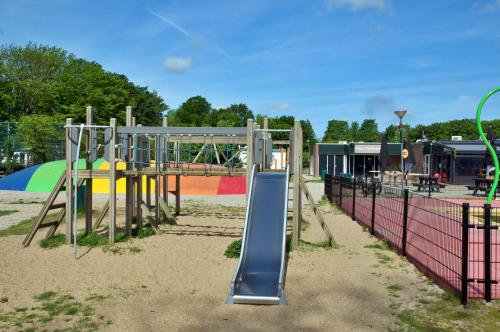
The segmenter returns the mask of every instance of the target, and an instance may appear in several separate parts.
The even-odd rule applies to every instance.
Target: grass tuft
[[[137,234],[137,238],[141,239],[155,235],[155,232],[151,226],[144,226],[139,230]]]
[[[231,243],[227,248],[224,253],[224,255],[228,258],[239,258],[240,256],[241,248],[242,244],[242,240],[240,239],[241,240],[236,240]]]
[[[0,217],[9,215],[15,213],[20,211],[18,210],[0,210]]]
[[[41,247],[45,249],[53,249],[65,244],[66,238],[67,237],[63,234],[57,234],[45,239],[43,239],[39,242],[40,246]]]

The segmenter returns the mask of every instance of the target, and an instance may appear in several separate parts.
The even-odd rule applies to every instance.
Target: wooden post
[[[266,116],[263,120],[263,129],[267,131],[264,131],[264,133],[263,138],[264,136],[263,145],[263,159],[262,157],[263,163],[263,167],[264,169],[268,168],[268,164],[270,164],[270,162],[271,161],[267,160],[268,153],[267,149],[268,145],[267,145],[269,137],[269,134],[267,130],[268,128],[268,119]]]
[[[134,211],[134,189],[133,176],[127,174],[126,179],[126,191],[125,200],[126,210],[125,214],[126,232],[129,237],[132,236],[132,222]],[[128,134],[128,146],[126,158],[126,170],[133,170],[132,158],[133,158],[131,146],[133,143],[132,138]],[[132,107],[127,105],[126,110],[126,127],[132,127]]]
[[[252,173],[251,175],[253,164],[253,120],[251,119],[247,119],[247,165],[246,186],[246,194],[248,199],[249,194],[249,190],[251,178]]]
[[[160,192],[160,183],[161,179],[160,170],[160,152],[161,154],[160,147],[160,139],[161,139],[159,135],[157,135],[155,139],[155,150],[156,148],[155,159],[156,163],[155,164],[156,173],[155,178],[154,199],[155,213],[155,221],[156,225],[158,225],[160,220],[160,205],[159,200],[161,199]]]
[[[293,161],[293,225],[292,248],[297,249],[299,245],[300,236],[301,212],[301,198],[300,200],[301,192],[300,186],[301,154],[300,140],[301,132],[301,128],[300,121],[295,120],[294,125],[294,136],[290,139],[293,139],[293,149],[292,153]]]
[[[151,207],[151,183],[152,179],[151,176],[146,176],[146,206],[149,210]]]
[[[85,234],[91,233],[92,229],[92,189],[93,182],[91,177],[86,180],[85,193],[85,202],[84,206],[85,218]],[[86,147],[87,151],[86,156],[86,168],[92,175],[91,171],[93,166],[93,162],[91,160],[93,137],[93,131],[89,126],[88,132],[86,138]],[[86,124],[91,126],[93,121],[92,107],[87,105],[86,112]]]
[[[73,167],[72,159],[73,151],[71,139],[71,128],[66,128],[66,178],[65,182],[66,190],[66,244],[72,244],[72,225],[73,207],[73,203],[72,199],[73,197],[72,174],[72,165]],[[66,119],[66,126],[72,126],[72,120],[73,119],[70,118]]]
[[[180,214],[180,196],[181,198],[180,190],[181,192],[180,183],[180,176],[178,173],[176,176],[176,193],[175,198],[176,196],[175,209],[175,214],[178,215]]]
[[[167,173],[168,167],[168,160],[166,160],[166,159],[168,155],[168,151],[169,147],[167,146],[167,142],[164,137],[162,137],[164,150],[163,155],[163,199],[166,204],[165,204],[168,208],[168,177]],[[168,125],[168,118],[164,116],[163,121],[163,127],[167,127]],[[169,218],[168,217],[165,213],[164,216],[165,218]]]
[[[110,182],[109,212],[109,244],[113,245],[115,241],[116,217],[116,119],[112,118],[110,121],[111,131],[111,135],[109,145],[109,160]]]
[[[136,181],[136,200],[135,204],[136,220],[136,228],[137,230],[141,229],[143,224],[142,215],[142,192],[143,188],[142,183],[142,173],[143,163],[142,165],[144,155],[142,151],[143,146],[142,137],[138,135],[136,140],[137,148],[137,158],[138,162],[136,168],[137,172]]]

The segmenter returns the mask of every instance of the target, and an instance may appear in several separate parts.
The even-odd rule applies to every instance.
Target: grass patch
[[[45,249],[53,249],[65,244],[66,238],[64,234],[57,234],[52,236],[45,239],[40,240],[39,244],[41,245],[39,246]]]
[[[52,321],[56,321],[58,330],[63,331],[94,331],[112,322],[103,315],[96,315],[96,311],[92,303],[83,303],[77,300],[72,295],[58,293],[49,291],[33,296],[38,305],[31,308],[16,308],[9,312],[0,314],[0,330],[33,331],[42,331],[54,329]]]
[[[400,311],[398,315],[399,322],[395,331],[500,331],[500,301],[493,302],[489,305],[485,304],[481,301],[471,301],[466,309],[461,306],[459,298],[453,294],[449,293],[443,293],[441,295],[423,298],[418,301],[421,305],[416,308],[407,308]]]
[[[382,264],[388,264],[392,262],[394,260],[391,257],[380,252],[375,252],[375,254],[377,258],[379,263]]]
[[[15,213],[20,211],[18,210],[0,210],[0,217],[9,215]]]
[[[229,244],[229,245],[225,251],[224,254],[227,258],[239,258],[240,256],[241,248],[242,244],[242,240],[240,239],[241,240],[236,240]]]
[[[137,238],[141,239],[152,236],[156,234],[152,227],[150,226],[143,226],[137,233]]]
[[[379,240],[372,244],[364,246],[365,248],[381,250],[388,250],[390,249],[388,244],[387,240]]]

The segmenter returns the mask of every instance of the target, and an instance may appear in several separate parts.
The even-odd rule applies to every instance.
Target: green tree
[[[168,108],[160,96],[144,87],[138,86],[129,81],[125,75],[105,71],[99,64],[81,59],[60,48],[30,43],[24,47],[13,45],[7,45],[0,47],[0,121],[9,120],[14,121],[25,115],[38,114],[50,115],[62,125],[64,118],[71,117],[77,122],[83,122],[85,118],[85,107],[91,105],[94,109],[94,121],[98,124],[108,124],[111,117],[116,117],[119,123],[124,123],[125,108],[128,104],[134,107],[134,115],[139,123],[148,125],[161,123],[161,116]]]
[[[241,103],[239,104],[232,104],[228,107],[219,109],[214,112],[212,124],[219,127],[245,127],[248,119],[254,119],[253,112],[248,108],[246,104]]]
[[[349,128],[349,135],[347,139],[347,140],[354,141],[352,142],[360,141],[359,133],[360,129],[359,124],[357,121],[353,121],[355,122],[352,122]]]
[[[177,126],[195,126],[193,127],[210,126],[213,122],[212,113],[212,109],[210,103],[203,97],[199,96],[195,96],[190,98],[182,104],[180,106],[177,110],[170,111],[168,114],[170,122]]]
[[[347,121],[339,120],[329,120],[323,138],[322,142],[333,142],[337,143],[339,141],[345,140],[349,140],[350,136],[349,126]]]
[[[376,142],[380,141],[380,134],[378,130],[378,126],[375,119],[364,119],[359,129],[359,134],[357,139],[360,141],[369,142]]]
[[[18,134],[25,146],[30,151],[32,158],[34,164],[46,162],[53,159],[54,149],[54,143],[63,139],[62,131],[55,129],[59,127],[59,123],[55,122],[51,116],[34,114],[21,117],[18,127]]]

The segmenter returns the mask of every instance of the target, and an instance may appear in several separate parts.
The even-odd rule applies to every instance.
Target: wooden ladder
[[[66,212],[66,203],[54,203],[59,193],[66,190],[65,184],[66,182],[66,172],[64,171],[61,175],[56,184],[54,188],[50,194],[47,200],[44,204],[31,230],[27,235],[21,244],[25,247],[29,246],[33,239],[36,234],[40,229],[50,227],[49,231],[47,233],[45,239],[54,235],[57,229],[62,222],[65,216]],[[49,211],[59,209],[60,210],[55,221],[45,222]],[[85,179],[81,178],[78,182],[77,188],[79,188],[84,184]]]

